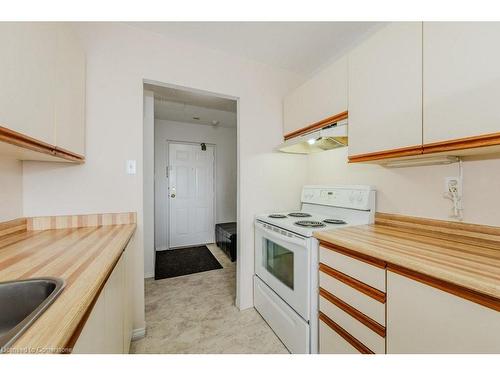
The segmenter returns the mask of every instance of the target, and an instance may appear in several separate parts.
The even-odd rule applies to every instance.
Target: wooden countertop
[[[328,231],[317,232],[313,235],[322,242],[353,251],[359,254],[385,262],[388,268],[399,267],[455,285],[480,294],[500,300],[500,228],[402,216],[386,214],[377,214],[375,224],[350,227]]]
[[[124,224],[79,228],[56,229],[36,231],[23,231],[10,234],[0,240],[0,281],[4,281],[49,276],[65,279],[66,285],[62,293],[54,302],[10,348],[21,352],[27,348],[35,351],[64,352],[78,328],[88,309],[92,304],[135,231],[136,224]]]

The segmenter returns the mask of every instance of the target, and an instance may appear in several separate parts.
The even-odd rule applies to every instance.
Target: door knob
[[[176,194],[175,196],[175,193],[173,193],[169,196],[172,198],[175,198]]]

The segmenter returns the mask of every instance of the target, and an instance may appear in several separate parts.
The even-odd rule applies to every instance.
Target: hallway
[[[146,337],[131,344],[131,353],[244,353],[279,354],[288,352],[281,342],[257,312],[253,308],[241,312],[234,306],[235,292],[235,266],[217,246],[213,244],[207,246],[224,268],[215,270],[162,280],[147,279],[145,283]]]

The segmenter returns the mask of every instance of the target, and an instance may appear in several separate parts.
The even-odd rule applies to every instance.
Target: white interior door
[[[204,152],[199,144],[191,144],[169,143],[169,187],[168,191],[170,212],[169,217],[169,248],[188,246],[214,242],[214,146],[207,145]]]

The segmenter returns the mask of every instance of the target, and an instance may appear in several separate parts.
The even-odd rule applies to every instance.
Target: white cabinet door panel
[[[284,102],[284,134],[292,132],[347,110],[347,93],[348,59],[344,56],[337,61],[330,65],[299,87],[285,97]]]
[[[55,99],[55,86],[57,43],[57,28],[54,23],[7,22],[0,24],[0,84],[0,126],[13,130],[22,134],[51,145],[55,145],[54,113]]]
[[[104,331],[106,344],[105,349],[105,353],[114,353],[118,354],[123,352],[124,332],[123,328],[124,316],[124,266],[123,255],[118,262],[109,278],[103,291],[104,292],[105,310],[105,331]]]
[[[351,52],[349,60],[349,156],[422,145],[422,24],[415,22],[397,22],[390,24],[374,34]]]
[[[58,27],[57,72],[57,78],[55,82],[55,118],[56,146],[83,156],[85,152],[85,58],[84,51],[80,44],[78,37],[69,25],[62,24]]]
[[[500,52],[497,46],[500,39],[500,22],[425,22],[423,28],[423,49],[424,73],[423,77],[424,119],[424,144],[500,132],[500,70]]]
[[[387,275],[387,353],[500,353],[500,313],[496,311],[389,271]]]
[[[123,330],[123,353],[129,353],[130,346],[133,328],[133,288],[133,281],[132,277],[133,273],[133,256],[132,252],[135,247],[135,237],[132,237],[123,253],[124,281],[124,307]]]
[[[105,329],[105,307],[104,296],[102,292],[98,299],[94,305],[92,311],[89,316],[86,323],[79,336],[72,351],[73,354],[101,354],[105,352],[106,346],[106,336],[104,335]]]

